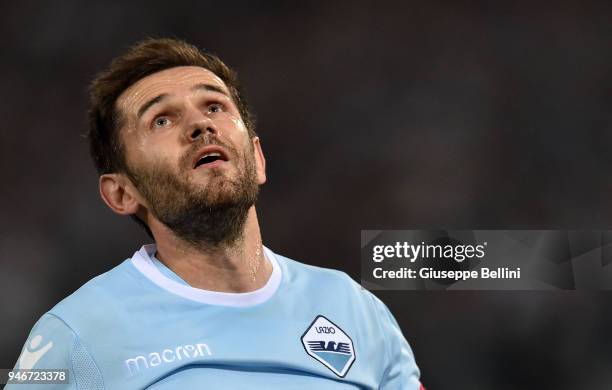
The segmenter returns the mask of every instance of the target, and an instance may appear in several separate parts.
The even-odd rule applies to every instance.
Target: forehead
[[[230,94],[226,85],[219,77],[212,72],[201,67],[193,66],[181,66],[163,70],[144,77],[129,87],[121,94],[117,100],[117,106],[121,112],[134,115],[140,106],[149,100],[161,94],[177,95],[189,93],[191,87],[198,84],[207,84],[219,87],[229,95]]]

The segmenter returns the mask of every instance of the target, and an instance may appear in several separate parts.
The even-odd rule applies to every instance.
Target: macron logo
[[[27,343],[19,359],[18,364],[18,369],[32,369],[36,364],[53,346],[53,342],[48,342],[44,347],[38,348],[42,341],[43,337],[40,335],[35,335],[29,343]]]
[[[161,365],[165,363],[171,363],[176,361],[180,361],[184,359],[193,359],[198,357],[213,356],[207,344],[201,343],[178,346],[172,349],[167,348],[159,352],[153,352],[126,359],[124,362],[126,367],[131,375],[136,374],[143,369],[147,369]]]

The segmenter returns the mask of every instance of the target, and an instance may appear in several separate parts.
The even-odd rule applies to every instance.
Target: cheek
[[[135,140],[133,144],[133,149],[135,153],[139,156],[139,159],[147,159],[149,156],[150,147],[147,144],[147,140],[143,137],[135,137]]]
[[[233,125],[239,133],[247,133],[247,131],[246,127],[241,118],[233,117],[232,116],[231,121],[233,124]]]
[[[128,154],[138,161],[143,161],[149,158],[153,154],[158,152],[151,147],[155,145],[150,138],[141,130],[137,129],[135,125],[130,124],[128,128],[124,130],[124,143],[129,151]]]
[[[137,136],[136,131],[132,130],[126,130],[123,135],[123,147],[127,164],[131,167],[138,167],[142,166],[145,161],[146,157],[144,150],[145,149],[143,139]]]
[[[173,152],[171,148],[167,147],[159,147],[159,145],[154,145],[146,142],[141,145],[141,149],[138,152],[140,159],[140,165],[157,170],[157,169],[176,174],[182,168],[179,164],[183,163],[181,155]]]
[[[244,123],[240,117],[230,116],[225,119],[225,126],[220,126],[219,131],[219,137],[224,138],[232,144],[236,148],[246,150],[250,150],[251,144],[251,140],[249,136],[248,131]],[[222,129],[228,129],[224,133]]]

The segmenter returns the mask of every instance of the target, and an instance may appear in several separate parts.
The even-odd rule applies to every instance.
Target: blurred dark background
[[[268,162],[268,183],[264,186],[258,208],[265,244],[279,253],[312,264],[339,268],[359,280],[360,230],[403,228],[612,228],[612,125],[611,3],[603,1],[515,2],[292,2],[157,1],[121,2],[75,0],[47,2],[17,1],[0,4],[2,42],[0,164],[2,171],[0,246],[0,367],[12,368],[32,325],[42,314],[89,279],[120,263],[149,239],[130,220],[113,215],[99,199],[96,176],[84,140],[87,84],[112,58],[143,37],[175,36],[216,53],[238,70],[259,120],[258,127]],[[376,292],[394,312],[414,350],[427,389],[612,389],[612,294],[594,291],[540,292],[396,292]]]

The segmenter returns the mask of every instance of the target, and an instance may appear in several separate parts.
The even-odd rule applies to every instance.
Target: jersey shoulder
[[[347,273],[339,270],[311,265],[281,255],[275,254],[282,264],[285,283],[291,285],[293,289],[300,287],[312,294],[321,294],[333,296],[335,301],[342,300],[351,301],[351,305],[358,305],[372,312],[378,311],[378,306],[383,304],[380,300],[350,277]]]
[[[104,390],[103,378],[95,362],[76,334],[61,318],[46,312],[36,323],[30,333],[15,365],[15,369],[26,370],[32,369],[53,370],[63,370],[63,374],[58,371],[58,379],[66,378],[66,380],[44,385],[47,389],[66,390],[75,390],[80,387],[95,390]],[[20,389],[25,388],[23,384],[15,385],[10,384],[4,389]]]
[[[316,266],[312,265],[280,255],[275,253],[276,257],[281,261],[284,276],[288,282],[300,282],[305,281],[310,282],[315,280],[321,283],[341,284],[343,287],[352,286],[356,286],[360,287],[349,275],[342,271],[334,269]]]
[[[85,320],[88,324],[96,324],[95,328],[99,329],[110,320],[117,321],[122,314],[122,309],[126,309],[126,297],[134,296],[142,282],[128,259],[110,270],[93,278],[55,305],[48,313],[65,322],[77,335],[81,336],[80,331]],[[109,318],[108,312],[113,312],[113,318]]]

